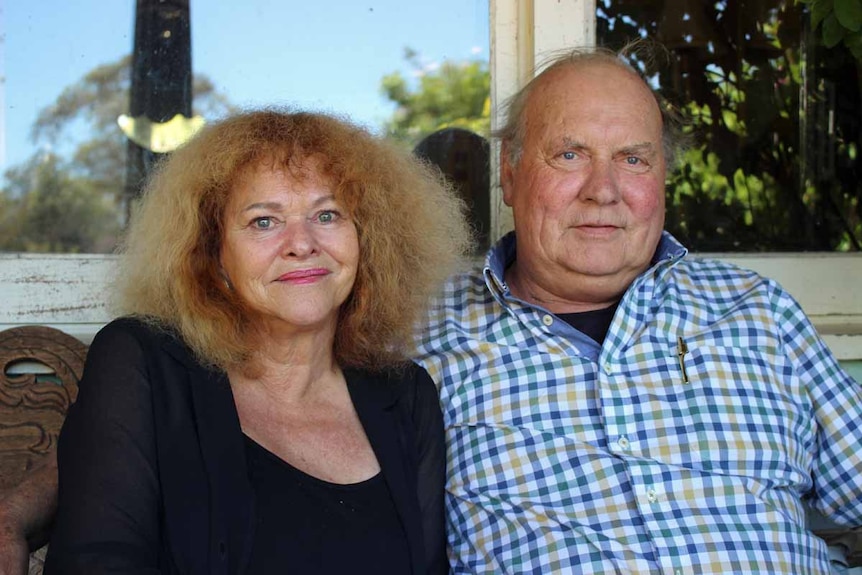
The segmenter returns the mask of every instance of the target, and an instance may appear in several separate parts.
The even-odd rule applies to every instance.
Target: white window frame
[[[0,330],[18,325],[33,324],[54,326],[88,342],[98,328],[114,316],[106,296],[116,265],[115,256],[104,255],[0,254]],[[714,257],[740,265],[777,280],[799,301],[836,356],[842,360],[862,361],[862,254],[794,253],[790,254],[699,254],[698,257]],[[499,126],[501,119],[496,113],[501,103],[529,79],[536,65],[548,53],[569,47],[595,44],[595,0],[490,0],[492,128]],[[513,227],[511,212],[503,203],[497,179],[492,177],[491,204],[492,237],[498,237]],[[493,147],[492,170],[497,174],[497,150]]]

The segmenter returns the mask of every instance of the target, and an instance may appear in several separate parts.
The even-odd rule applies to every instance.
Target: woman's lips
[[[329,270],[322,268],[313,268],[288,272],[279,276],[277,281],[298,284],[303,284],[312,283],[329,274]]]

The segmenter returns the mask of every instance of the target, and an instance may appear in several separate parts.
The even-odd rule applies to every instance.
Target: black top
[[[59,440],[59,506],[44,573],[105,574],[232,574],[253,573],[248,564],[257,541],[256,524],[268,501],[257,501],[248,473],[245,445],[229,381],[223,372],[203,367],[179,338],[134,319],[112,321],[96,335],[88,354],[77,400],[70,408]],[[409,556],[409,573],[446,573],[444,510],[445,454],[442,421],[436,389],[427,372],[412,363],[398,370],[344,370],[350,397],[380,465],[385,484],[402,529],[403,544],[386,552]],[[300,526],[319,517],[304,517],[291,508],[280,519]],[[283,564],[280,572],[291,572],[293,564]],[[335,545],[327,552],[337,554]]]
[[[401,575],[411,570],[406,537],[384,479],[380,473],[367,480],[352,484],[335,484],[311,476],[295,468],[245,435],[248,470],[257,505],[255,537],[247,572],[255,574],[284,573],[287,565],[291,574],[339,575],[361,571],[366,573]],[[290,516],[303,519],[299,521],[284,521]]]
[[[602,344],[605,338],[618,306],[618,302],[611,306],[603,309],[583,312],[564,314],[557,314],[559,318],[591,338],[600,344]]]

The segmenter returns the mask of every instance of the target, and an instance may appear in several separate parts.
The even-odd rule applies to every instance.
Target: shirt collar
[[[509,295],[509,289],[504,279],[505,269],[515,260],[516,254],[516,244],[514,231],[511,231],[502,237],[487,253],[483,272],[486,284],[493,294],[498,298]]]
[[[483,272],[487,286],[497,297],[504,297],[509,295],[509,289],[504,279],[505,269],[512,264],[516,257],[516,243],[515,232],[511,231],[502,237],[487,253]],[[688,250],[667,231],[663,231],[657,248],[651,260],[650,269],[665,261],[677,261],[687,255]]]

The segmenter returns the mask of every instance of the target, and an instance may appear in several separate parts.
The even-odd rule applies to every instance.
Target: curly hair
[[[689,144],[689,137],[684,130],[684,121],[678,110],[657,91],[651,87],[641,72],[632,65],[632,57],[639,57],[651,64],[659,57],[663,49],[660,44],[649,40],[641,39],[629,43],[618,51],[599,46],[593,46],[562,50],[551,53],[547,60],[540,65],[541,71],[503,104],[506,120],[503,126],[496,130],[491,134],[505,145],[509,162],[515,166],[521,156],[526,127],[525,113],[530,96],[537,85],[552,72],[561,68],[593,63],[613,65],[628,71],[643,81],[655,99],[662,117],[662,144],[667,166],[673,166]]]
[[[121,311],[177,331],[202,362],[224,369],[244,363],[252,354],[250,314],[222,277],[220,264],[223,218],[233,185],[241,175],[265,161],[286,169],[310,156],[321,159],[320,171],[332,184],[335,197],[355,221],[359,239],[359,264],[352,292],[341,308],[334,343],[335,360],[342,366],[379,368],[403,363],[409,353],[415,322],[421,317],[429,297],[438,290],[443,280],[458,268],[473,244],[461,201],[439,172],[400,148],[343,119],[325,114],[266,109],[242,113],[207,127],[158,166],[135,207],[123,245],[117,303]]]

